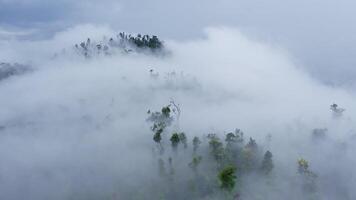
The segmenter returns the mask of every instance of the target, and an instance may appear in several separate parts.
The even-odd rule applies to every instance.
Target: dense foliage
[[[79,55],[83,55],[86,58],[88,58],[99,55],[111,55],[117,52],[128,53],[134,52],[138,53],[142,53],[147,52],[152,53],[161,52],[164,47],[163,42],[157,36],[143,35],[139,34],[136,36],[122,32],[115,37],[109,39],[105,39],[99,42],[95,42],[88,38],[86,42],[80,42],[79,44],[75,44],[75,50]]]

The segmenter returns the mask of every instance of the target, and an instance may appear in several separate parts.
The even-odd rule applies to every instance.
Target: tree
[[[166,117],[169,118],[170,116],[171,108],[170,110],[169,106],[165,106],[167,107],[163,107],[161,110],[162,114]]]
[[[154,123],[152,127],[150,128],[153,129],[162,127],[165,128],[166,126],[170,126],[173,120],[173,118],[170,114],[171,112],[170,105],[166,106],[161,109],[161,112],[151,112],[150,110],[147,112],[150,116],[145,120],[150,121]]]
[[[171,111],[169,107],[171,106],[170,105],[163,107],[161,110],[161,112],[151,112],[149,109],[147,113],[150,115],[146,120],[149,121],[153,122],[151,129],[154,133],[153,140],[157,143],[159,144],[159,148],[161,153],[163,153],[164,150],[162,144],[161,145],[162,136],[161,136],[167,126],[170,126],[173,120],[173,117],[169,115]]]
[[[180,137],[178,133],[173,133],[170,139],[172,147],[173,150],[176,151],[179,143],[180,141]]]
[[[162,48],[162,46],[163,46],[161,41],[159,40],[157,36],[151,36],[153,37],[149,39],[148,46],[150,48],[153,50]]]
[[[184,132],[180,132],[182,133],[179,133],[179,138],[182,143],[183,143],[185,149],[186,147],[187,149],[188,144],[187,146],[187,138]]]
[[[210,153],[214,158],[217,162],[219,167],[221,165],[222,167],[225,156],[225,151],[223,145],[223,144],[220,140],[216,135],[211,135],[207,137],[210,137],[209,145],[210,149]]]
[[[265,152],[263,160],[262,162],[261,169],[264,174],[269,174],[272,170],[274,167],[273,161],[272,158],[272,153],[270,151],[266,151],[266,154]]]
[[[330,105],[330,109],[333,113],[334,117],[338,117],[342,116],[342,115],[345,110],[346,109],[341,108],[340,109],[336,103],[332,103],[334,104]]]
[[[259,163],[259,156],[258,147],[256,142],[254,139],[250,138],[249,142],[246,144],[244,149],[242,152],[242,159],[243,165],[242,163],[243,170],[250,171],[256,169],[258,169]]]
[[[230,192],[232,191],[236,183],[236,178],[237,178],[235,174],[236,173],[236,169],[234,166],[230,165],[228,165],[219,172],[218,177],[218,178],[220,182],[220,186],[221,188]]]
[[[231,143],[236,142],[237,138],[237,136],[233,133],[231,132],[227,134],[225,140],[227,143]]]
[[[308,161],[302,158],[298,160],[298,171],[300,174],[304,174],[308,172],[309,170],[308,171],[309,166]]]
[[[253,151],[257,151],[258,146],[257,145],[256,141],[250,137],[249,141],[246,145],[246,148]]]
[[[301,175],[303,187],[303,190],[309,194],[310,195],[314,195],[317,189],[316,178],[317,180],[317,175],[309,169],[309,165],[308,161],[302,158],[298,160],[298,173]]]
[[[153,139],[155,142],[160,144],[162,138],[161,135],[163,131],[163,128],[160,128],[156,130],[154,135],[153,138]]]

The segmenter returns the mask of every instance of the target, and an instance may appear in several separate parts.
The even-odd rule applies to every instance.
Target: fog
[[[262,42],[246,35],[236,28],[214,27],[201,31],[203,36],[182,41],[164,37],[167,54],[163,56],[133,52],[129,54],[117,53],[107,56],[101,55],[87,59],[75,53],[73,46],[89,37],[96,42],[102,41],[104,36],[112,37],[119,32],[106,26],[80,25],[56,33],[53,37],[39,40],[5,39],[1,41],[0,57],[6,62],[13,63],[17,62],[31,67],[31,72],[16,74],[0,81],[0,161],[0,199],[12,200],[27,199],[152,199],[152,185],[160,186],[157,173],[157,155],[151,154],[155,147],[147,111],[158,111],[173,100],[181,108],[181,114],[167,132],[163,142],[169,144],[170,131],[185,131],[190,149],[193,136],[200,136],[204,144],[206,134],[215,133],[221,137],[237,128],[243,130],[247,138],[252,136],[263,151],[270,150],[273,154],[274,167],[272,177],[266,185],[264,179],[254,174],[247,175],[238,189],[242,199],[308,199],[297,179],[298,159],[303,158],[309,161],[310,168],[317,176],[317,199],[355,199],[355,151],[355,94],[343,88],[327,85],[314,78],[297,63],[292,55],[283,47]],[[193,175],[186,168],[191,159],[189,154],[179,153],[176,166],[178,191],[182,190],[182,182]],[[317,141],[313,140],[313,129],[327,129],[325,138]],[[346,109],[341,115],[335,116],[329,107],[333,102]],[[204,199],[226,199],[218,193],[201,197]],[[181,195],[175,199],[184,199]]]
[[[203,36],[202,29],[211,26],[227,26],[238,27],[240,31],[264,43],[277,44],[282,46],[292,53],[295,60],[314,77],[330,85],[340,85],[354,89],[355,43],[355,16],[354,12],[355,2],[348,0],[315,0],[311,1],[305,0],[294,1],[272,0],[268,1],[254,0],[222,0],[218,2],[210,0],[202,1],[191,1],[183,0],[178,2],[162,0],[141,1],[133,0],[122,0],[118,1],[108,0],[97,1],[91,0],[79,0],[75,1],[63,0],[52,1],[42,0],[0,0],[0,37],[28,39],[34,40],[51,37],[58,32],[73,26],[88,23],[109,25],[117,29],[132,32],[140,32],[156,34],[162,37],[171,38],[178,40],[188,40]]]

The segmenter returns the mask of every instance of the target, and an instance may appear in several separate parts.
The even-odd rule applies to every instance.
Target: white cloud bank
[[[53,60],[49,58],[52,53],[89,36],[100,40],[102,35],[112,36],[113,31],[107,28],[88,26],[82,26],[57,34],[52,40],[40,41],[1,41],[5,48],[1,51],[3,57],[28,62],[37,67],[37,71],[0,82],[0,125],[4,128],[0,129],[0,199],[86,199],[89,195],[93,198],[124,190],[132,178],[143,179],[141,183],[146,183],[147,172],[150,153],[151,133],[145,120],[147,109],[158,110],[172,98],[181,105],[182,112],[180,126],[189,136],[206,134],[212,131],[225,132],[239,127],[262,144],[267,134],[272,134],[272,149],[277,170],[292,172],[296,170],[296,160],[301,157],[306,157],[325,184],[321,189],[327,200],[344,193],[347,200],[355,198],[355,192],[351,189],[355,182],[353,165],[356,161],[351,155],[355,150],[354,145],[349,146],[342,155],[330,156],[331,152],[338,152],[334,146],[339,142],[350,143],[355,127],[355,96],[342,89],[327,87],[312,79],[304,72],[296,67],[283,50],[249,40],[237,30],[228,28],[215,28],[207,29],[205,39],[193,40],[182,43],[167,40],[165,45],[173,54],[164,58],[133,54],[129,55],[118,55],[85,60],[65,55]],[[316,150],[308,142],[313,128],[328,128],[329,145]],[[347,109],[340,119],[333,119],[328,106],[334,101]],[[328,183],[337,180],[342,189],[332,190]],[[157,78],[152,78],[149,72],[150,68],[161,75]],[[284,186],[286,190],[278,195],[288,197],[288,186]],[[340,173],[330,178],[328,173]],[[329,162],[334,168],[328,168]],[[344,175],[349,173],[351,178]]]

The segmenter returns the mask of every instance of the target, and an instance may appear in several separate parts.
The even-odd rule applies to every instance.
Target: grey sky
[[[356,74],[354,67],[356,63],[355,49],[356,39],[356,16],[354,12],[356,5],[355,1],[345,0],[301,0],[297,1],[279,0],[271,0],[267,1],[259,0],[182,0],[178,1],[156,0],[145,1],[133,0],[124,0],[120,1],[110,0],[95,1],[91,0],[79,0],[75,1],[65,0],[0,0],[0,26],[4,29],[39,29],[31,37],[38,38],[51,36],[54,32],[74,25],[86,23],[110,25],[114,28],[131,32],[140,32],[156,34],[166,38],[179,39],[195,38],[201,36],[205,27],[212,26],[232,26],[238,28],[249,36],[285,48],[295,57],[297,62],[306,67],[315,76],[325,82],[349,84],[354,82],[353,78]]]

